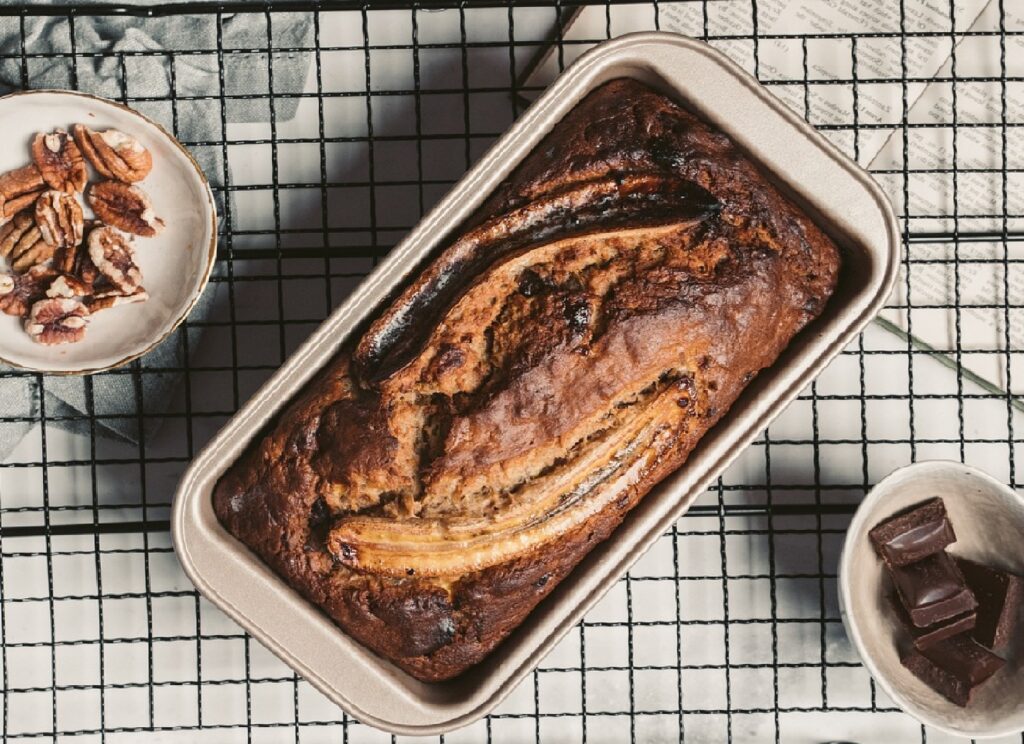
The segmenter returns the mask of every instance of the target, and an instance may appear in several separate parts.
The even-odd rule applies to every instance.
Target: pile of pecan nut
[[[0,311],[23,318],[26,332],[38,343],[50,345],[78,342],[84,337],[90,316],[102,310],[148,299],[136,259],[133,236],[149,237],[157,234],[164,224],[154,213],[149,197],[136,183],[146,178],[152,167],[152,154],[133,137],[118,130],[95,131],[78,123],[69,132],[60,129],[36,135],[31,144],[32,163],[0,175],[0,254],[7,262],[10,272],[0,272]],[[96,219],[85,219],[82,200],[83,194]],[[91,165],[98,179],[90,183],[87,165]]]

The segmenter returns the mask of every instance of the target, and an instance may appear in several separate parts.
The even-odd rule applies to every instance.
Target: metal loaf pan
[[[464,726],[491,711],[734,459],[854,336],[881,307],[895,280],[899,256],[899,232],[892,209],[882,191],[865,173],[731,61],[706,44],[667,33],[639,33],[603,43],[579,59],[532,106],[220,432],[195,460],[178,487],[172,522],[174,546],[185,571],[204,595],[357,720],[395,733],[436,734]],[[355,642],[219,525],[210,500],[217,480],[270,421],[336,353],[357,327],[380,311],[383,302],[447,242],[474,210],[588,92],[606,81],[627,75],[651,84],[729,134],[841,247],[844,261],[837,290],[822,315],[797,336],[774,366],[762,372],[717,426],[704,437],[684,467],[651,491],[607,541],[597,547],[489,658],[459,678],[439,685],[419,682]]]

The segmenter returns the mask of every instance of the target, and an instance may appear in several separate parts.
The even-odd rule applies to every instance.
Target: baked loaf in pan
[[[481,208],[467,227],[308,387],[256,444],[222,476],[213,503],[221,523],[350,635],[420,680],[439,681],[456,676],[489,654],[657,482],[676,469],[759,371],[772,363],[794,335],[821,311],[834,288],[840,261],[836,245],[760,173],[728,138],[649,87],[631,79],[616,79],[596,89],[565,117]]]

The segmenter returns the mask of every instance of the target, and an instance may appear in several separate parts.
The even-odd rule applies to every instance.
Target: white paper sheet
[[[961,350],[959,361],[968,373],[1017,395],[1024,391],[1024,371],[1019,360],[1000,352],[1024,347],[1024,325],[1019,307],[1024,301],[1024,275],[1010,263],[1024,258],[1024,243],[997,239],[1003,231],[1020,232],[1024,227],[1024,205],[1020,173],[1003,173],[1004,128],[1002,124],[1005,97],[1006,121],[1012,124],[1005,129],[1006,165],[1011,171],[1024,164],[1024,138],[1017,124],[1024,119],[1019,83],[1000,81],[1024,76],[1024,39],[1014,35],[1004,36],[1005,55],[1000,55],[1000,35],[979,35],[965,37],[957,47],[955,73],[957,82],[955,112],[953,94],[953,59],[947,60],[910,110],[906,146],[909,154],[908,205],[904,194],[903,135],[895,132],[868,166],[884,185],[899,213],[911,214],[910,231],[915,234],[958,233],[965,237],[958,243],[909,243],[910,275],[909,289],[905,274],[883,318],[912,333],[916,340],[937,349]],[[998,32],[1001,20],[1005,29],[1024,29],[1024,6],[1006,3],[1002,20],[998,2],[992,0],[972,26],[973,32]],[[954,182],[954,120],[958,125],[955,142],[957,175]],[[993,240],[983,240],[986,233],[994,233]],[[908,303],[914,311],[908,320]],[[960,310],[944,309],[959,304]]]

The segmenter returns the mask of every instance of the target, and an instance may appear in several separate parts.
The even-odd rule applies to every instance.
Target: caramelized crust
[[[770,366],[795,334],[820,312],[834,288],[840,259],[835,245],[740,153],[728,138],[641,83],[623,78],[606,84],[579,103],[485,204],[471,223],[308,388],[218,484],[213,505],[223,525],[355,638],[421,680],[438,681],[457,676],[492,651],[657,482],[676,469],[760,369]]]

